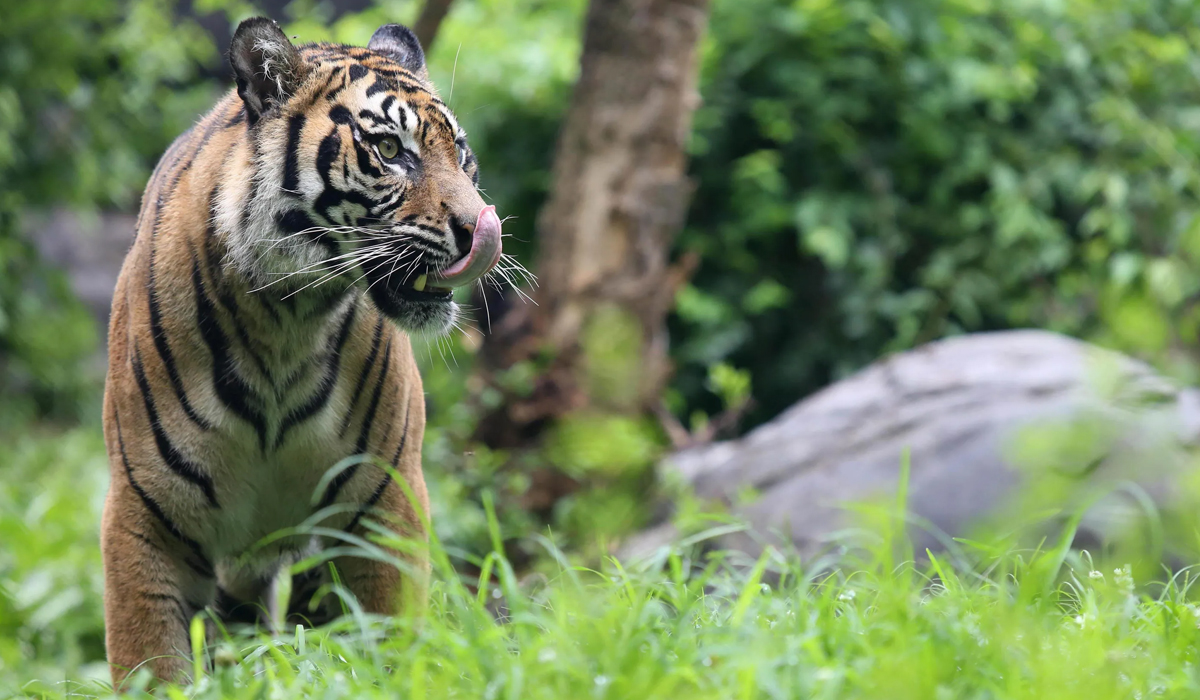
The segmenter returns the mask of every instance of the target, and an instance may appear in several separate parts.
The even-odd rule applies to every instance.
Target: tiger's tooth
[[[426,284],[427,278],[427,274],[421,274],[415,281],[413,285],[414,290],[419,291],[424,291]]]

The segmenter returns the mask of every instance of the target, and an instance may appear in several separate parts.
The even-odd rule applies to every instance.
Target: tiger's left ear
[[[235,76],[238,93],[245,105],[249,122],[252,126],[265,112],[286,102],[303,83],[309,71],[309,66],[274,21],[263,17],[256,17],[241,22],[234,34],[229,52],[229,60]]]
[[[428,76],[424,53],[417,37],[411,30],[404,26],[396,24],[382,25],[373,35],[366,48],[389,57],[407,70],[413,73],[423,80],[427,80]]]

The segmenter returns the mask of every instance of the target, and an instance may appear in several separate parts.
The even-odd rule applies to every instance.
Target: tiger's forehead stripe
[[[429,92],[420,78],[391,59],[370,50],[333,44],[318,43],[300,46],[301,55],[310,63],[323,67],[347,67],[357,64],[369,69],[379,75],[403,80],[407,87]],[[430,93],[431,99],[438,99]]]
[[[397,131],[401,136],[410,135],[418,142],[428,139],[430,127],[454,141],[462,137],[462,132],[455,118],[444,103],[424,87],[396,80],[394,76],[380,75],[376,69],[369,69],[360,63],[349,61],[333,65],[326,63],[320,67],[330,71],[321,81],[310,102],[310,108],[323,94],[328,102],[341,106],[342,96],[350,86],[361,80],[373,80],[364,93],[367,100],[366,105],[351,111],[366,132],[375,133]],[[336,107],[330,113],[338,112],[344,115],[340,118],[334,118],[334,122],[345,122],[344,111]]]

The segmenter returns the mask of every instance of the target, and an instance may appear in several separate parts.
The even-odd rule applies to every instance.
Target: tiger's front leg
[[[365,484],[358,497],[359,507],[344,530],[349,534],[378,544],[387,554],[400,560],[400,564],[352,555],[339,557],[334,562],[344,584],[355,597],[365,612],[389,615],[400,613],[420,615],[426,603],[430,571],[428,548],[429,499],[421,465],[421,440],[408,437],[423,435],[425,423],[425,404],[419,376],[410,354],[407,365],[410,376],[404,410],[390,408],[394,423],[391,430],[384,431],[390,438],[373,447],[373,453],[391,455],[389,471],[364,464],[358,478]],[[393,533],[400,542],[388,543],[368,522],[377,523]],[[328,542],[334,547],[342,542]]]
[[[383,546],[384,551],[402,561],[403,569],[390,562],[353,555],[339,557],[335,563],[345,585],[367,613],[390,615],[400,614],[421,615],[426,603],[430,572],[430,564],[427,550],[428,538],[423,523],[428,521],[419,514],[428,511],[428,500],[424,482],[418,470],[409,482],[416,504],[412,503],[404,490],[386,476],[380,484],[380,497],[374,507],[355,520],[347,530],[352,534],[371,541],[376,532],[362,524],[365,517],[386,527],[405,541],[402,548]]]
[[[182,681],[189,677],[190,661],[189,629],[192,616],[211,602],[215,592],[215,578],[207,562],[200,560],[150,512],[129,481],[114,481],[105,503],[102,525],[101,546],[105,572],[105,590],[106,648],[114,685],[118,690],[127,676],[145,665],[160,679]]]

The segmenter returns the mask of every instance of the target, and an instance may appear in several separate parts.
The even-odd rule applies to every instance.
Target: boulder
[[[24,213],[21,223],[25,234],[34,245],[44,260],[63,271],[67,276],[74,292],[93,314],[102,330],[106,328],[114,288],[125,256],[133,241],[136,229],[136,215],[112,212],[77,212],[62,207],[54,210]]]
[[[1079,536],[1103,541],[1148,499],[1158,507],[1169,508],[1180,477],[1191,469],[1190,447],[1200,435],[1200,391],[1179,388],[1139,361],[1048,331],[1019,330],[954,337],[886,358],[798,403],[775,419],[738,439],[673,453],[660,466],[662,479],[683,479],[702,499],[719,502],[748,525],[748,530],[717,536],[710,545],[757,555],[765,543],[789,543],[808,557],[840,540],[860,522],[850,505],[889,499],[894,502],[903,459],[908,459],[909,534],[918,550],[942,548],[953,537],[970,535],[977,524],[1015,517],[1013,509],[1034,484],[1046,486],[1024,503],[1067,511],[1083,502],[1091,504]],[[668,522],[641,533],[624,544],[622,556],[642,557],[680,534]]]

